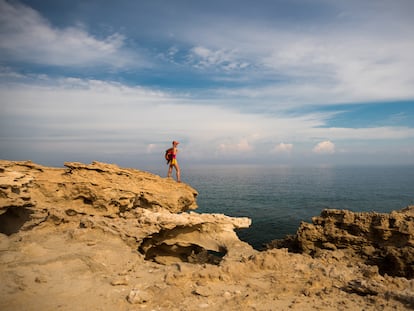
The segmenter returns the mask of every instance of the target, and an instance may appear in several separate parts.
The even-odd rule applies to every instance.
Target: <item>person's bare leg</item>
[[[171,165],[169,165],[168,173],[167,177],[170,178],[172,173],[172,170],[173,166]]]
[[[175,164],[176,174],[177,182],[181,182],[180,173],[180,168],[178,164],[179,163]]]

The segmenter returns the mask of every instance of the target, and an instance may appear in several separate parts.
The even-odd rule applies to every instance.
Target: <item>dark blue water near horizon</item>
[[[341,209],[347,209],[356,212],[388,212],[401,209],[409,205],[414,205],[414,166],[366,166],[342,167],[330,166],[308,167],[294,167],[280,166],[276,167],[256,166],[226,166],[193,167],[182,169],[182,175],[183,181],[189,184],[199,192],[197,200],[199,213],[222,213],[229,216],[240,217],[248,217],[252,219],[252,224],[250,228],[237,231],[239,238],[247,242],[257,249],[262,248],[264,244],[276,239],[280,239],[290,234],[295,234],[302,220],[310,223],[312,217],[320,215],[321,211],[326,208]]]

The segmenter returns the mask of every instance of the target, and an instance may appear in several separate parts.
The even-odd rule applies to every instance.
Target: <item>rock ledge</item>
[[[254,253],[253,249],[247,244],[239,240],[233,229],[250,227],[251,222],[248,218],[234,218],[223,215],[214,215],[191,213],[186,212],[197,208],[196,199],[197,191],[188,185],[138,170],[121,168],[116,165],[94,162],[88,165],[74,162],[65,162],[65,168],[49,168],[28,161],[22,162],[0,161],[0,233],[8,235],[21,231],[26,231],[42,225],[43,229],[47,227],[60,226],[88,229],[100,229],[120,237],[151,260],[166,264],[184,261],[218,263],[222,258],[229,259],[240,256],[240,251]],[[216,252],[219,256],[212,256],[209,252]]]

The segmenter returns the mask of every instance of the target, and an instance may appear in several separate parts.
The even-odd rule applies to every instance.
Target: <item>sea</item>
[[[388,213],[394,210],[399,210],[414,204],[414,166],[331,166],[327,165],[308,167],[286,166],[236,165],[218,165],[182,168],[182,180],[190,185],[198,191],[198,213],[218,213],[236,217],[249,217],[252,221],[252,225],[248,228],[235,231],[240,239],[250,244],[256,249],[263,249],[265,244],[276,239],[281,239],[289,235],[295,234],[301,222],[311,222],[313,216],[317,216],[325,209],[344,209],[356,212],[379,212]]]

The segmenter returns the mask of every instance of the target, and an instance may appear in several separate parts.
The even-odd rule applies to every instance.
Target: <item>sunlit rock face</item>
[[[28,161],[24,162],[0,161],[0,232],[9,235],[22,230],[28,230],[38,226],[72,226],[84,229],[100,229],[120,236],[148,259],[167,264],[184,261],[193,262],[219,263],[223,258],[229,258],[239,253],[231,250],[243,248],[253,252],[249,245],[239,240],[233,229],[250,227],[251,220],[246,218],[233,218],[221,215],[186,213],[197,208],[197,191],[188,185],[138,170],[121,168],[115,165],[95,162],[88,165],[80,163],[66,162],[64,168],[55,168],[45,167]]]

